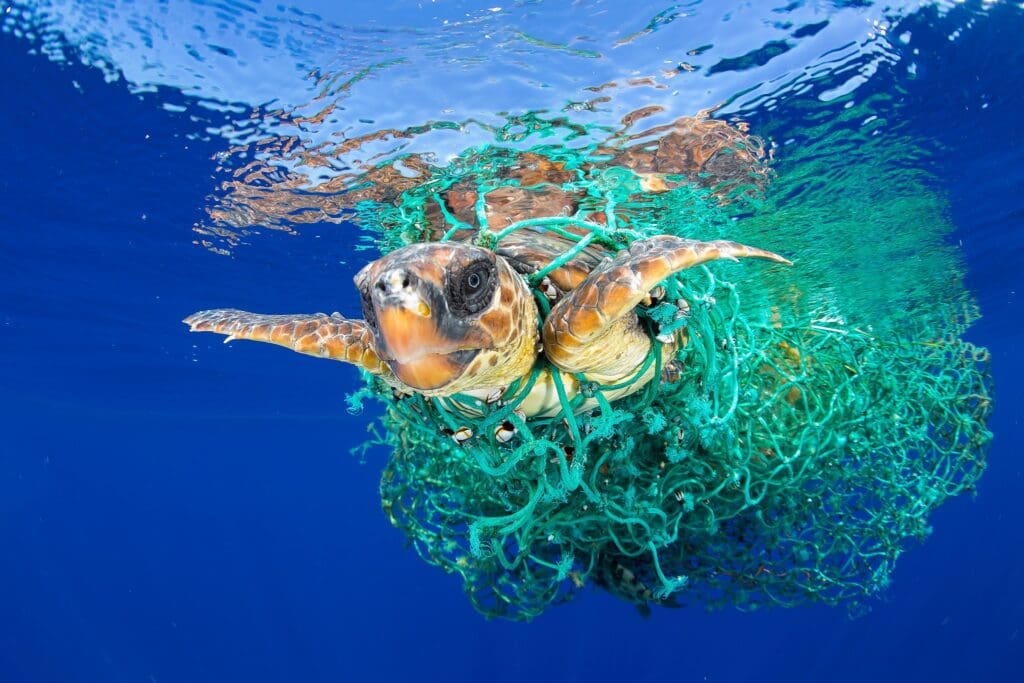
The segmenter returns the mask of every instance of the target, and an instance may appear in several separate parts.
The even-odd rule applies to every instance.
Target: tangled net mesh
[[[900,552],[929,533],[928,514],[948,498],[972,489],[982,472],[990,435],[985,426],[991,407],[987,352],[959,338],[975,315],[968,303],[956,303],[943,328],[902,326],[899,334],[822,316],[802,301],[789,269],[718,262],[682,272],[666,281],[664,302],[638,311],[653,335],[684,330],[688,341],[677,353],[680,374],[611,404],[602,395],[611,388],[582,382],[583,394],[597,399],[598,409],[578,414],[562,393],[563,411],[557,417],[524,419],[514,411],[546,361],[491,406],[466,395],[441,399],[399,395],[371,376],[352,404],[370,396],[385,402],[380,442],[393,451],[380,481],[384,511],[425,561],[460,576],[472,604],[487,616],[528,620],[593,583],[638,606],[691,604],[753,608],[819,602],[857,607],[887,586]],[[506,170],[524,154],[496,146],[474,149],[387,201],[362,201],[361,222],[375,229],[383,251],[430,239],[472,239],[491,248],[516,229],[555,230],[576,245],[529,280],[543,316],[550,306],[539,285],[544,275],[592,243],[613,252],[649,235],[672,234],[698,239],[736,238],[734,215],[752,195],[749,185],[707,187],[689,177],[668,177],[669,191],[645,193],[642,175],[589,151],[537,146],[527,153],[563,168],[571,176],[558,186],[583,196],[577,211],[489,226],[485,197],[508,186],[542,195],[547,184],[528,185]],[[460,219],[441,196],[471,185],[474,204]],[[515,437],[503,444],[490,436],[505,422],[515,427]],[[465,427],[475,435],[461,444],[444,436]],[[660,345],[655,341],[647,362],[661,365]],[[481,416],[468,418],[457,404],[472,406]]]

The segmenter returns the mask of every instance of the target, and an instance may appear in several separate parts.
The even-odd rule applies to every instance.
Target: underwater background
[[[1024,374],[1018,292],[1024,284],[1024,10],[1019,3],[719,2],[435,2],[55,2],[0,4],[4,172],[0,184],[0,681],[675,680],[1019,680],[1024,674],[1024,479],[1019,458]],[[180,318],[203,307],[230,306],[268,312],[360,309],[351,278],[374,254],[371,238],[310,187],[334,187],[370,164],[412,152],[442,164],[467,148],[491,142],[579,144],[579,125],[612,131],[629,115],[654,125],[705,110],[766,140],[775,174],[764,206],[747,219],[819,264],[815,295],[846,302],[874,320],[898,319],[894,306],[925,319],[968,292],[982,313],[965,338],[991,351],[995,387],[994,438],[977,492],[949,500],[930,517],[931,536],[901,556],[890,586],[853,619],[844,607],[655,610],[650,617],[596,589],[525,624],[485,619],[472,609],[457,579],[423,563],[381,511],[377,483],[388,454],[379,447],[353,456],[378,408],[351,415],[344,399],[361,381],[350,367],[188,333]],[[520,138],[529,112],[556,125]]]

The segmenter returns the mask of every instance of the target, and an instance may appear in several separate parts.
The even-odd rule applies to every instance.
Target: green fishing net
[[[546,184],[523,186],[521,174],[509,173],[524,154],[497,145],[472,149],[395,195],[359,203],[359,217],[384,251],[430,239],[470,239],[491,247],[516,229],[554,230],[576,244],[552,268],[591,243],[616,252],[638,238],[667,233],[700,240],[726,238],[777,251],[796,261],[792,268],[755,262],[715,262],[669,278],[661,302],[638,310],[652,337],[682,330],[687,335],[672,372],[633,395],[609,404],[603,387],[583,382],[583,395],[597,399],[598,408],[578,414],[563,394],[563,412],[556,417],[524,420],[515,408],[545,361],[492,405],[464,396],[439,399],[400,395],[373,377],[352,402],[375,396],[385,404],[379,441],[392,451],[380,483],[384,511],[424,560],[460,577],[473,605],[485,615],[527,620],[593,584],[645,609],[650,605],[756,608],[817,602],[855,606],[887,587],[899,554],[929,533],[928,516],[942,501],[972,488],[982,472],[990,434],[984,426],[991,407],[987,352],[960,338],[976,314],[966,294],[934,300],[935,290],[910,291],[867,277],[891,311],[884,319],[856,299],[865,287],[849,285],[846,299],[838,281],[856,282],[856,272],[821,280],[824,266],[839,270],[843,252],[853,248],[836,226],[830,261],[815,258],[822,245],[810,243],[792,212],[766,210],[755,178],[722,187],[691,176],[668,176],[669,190],[645,193],[642,175],[589,148],[573,150],[562,145],[534,146],[528,153],[567,171],[558,188],[582,197],[576,209],[489,226],[485,197],[508,187],[541,194]],[[445,192],[472,186],[476,203],[460,219],[444,200]],[[907,192],[882,210],[913,212],[924,221],[933,207],[911,206],[916,192]],[[943,245],[918,244],[921,259],[950,257]],[[539,284],[550,267],[529,278],[542,313],[549,309]],[[660,345],[656,341],[646,363],[661,366]],[[455,402],[471,405],[480,417],[467,417]],[[493,437],[497,429],[515,433],[506,443]],[[926,315],[907,312],[930,300]]]

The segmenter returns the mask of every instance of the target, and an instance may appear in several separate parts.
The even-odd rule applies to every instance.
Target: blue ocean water
[[[1024,259],[1024,11],[1015,3],[701,3],[351,3],[66,3],[0,5],[6,18],[0,38],[4,172],[0,178],[0,548],[0,681],[675,680],[1019,680],[1024,672],[1024,478],[1018,456],[1024,405],[1019,305]],[[470,607],[457,580],[423,564],[382,514],[376,486],[386,453],[371,450],[362,462],[348,451],[363,440],[372,413],[350,415],[343,399],[359,382],[355,370],[254,344],[222,347],[214,337],[190,335],[179,320],[195,310],[222,305],[262,311],[359,310],[351,278],[369,257],[358,231],[336,215],[286,225],[218,218],[236,173],[266,138],[293,136],[303,148],[436,120],[498,120],[501,112],[563,107],[617,82],[602,119],[654,104],[677,116],[718,105],[775,143],[780,175],[786,172],[788,139],[846,141],[830,102],[872,102],[889,127],[930,150],[921,160],[945,198],[951,231],[944,239],[964,254],[967,284],[983,312],[967,338],[990,349],[996,386],[995,439],[976,496],[952,499],[932,516],[933,535],[901,558],[891,587],[856,620],[841,608],[809,607],[755,611],[656,610],[649,618],[595,589],[527,624],[485,620]],[[482,141],[486,127],[465,124],[456,136],[439,127],[400,147],[445,157]],[[338,106],[323,121],[295,121],[326,88]],[[327,179],[352,161],[339,152],[315,180]],[[806,88],[823,109],[805,107]]]

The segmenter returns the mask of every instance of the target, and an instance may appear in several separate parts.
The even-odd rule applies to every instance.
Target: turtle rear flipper
[[[226,335],[225,343],[237,339],[244,339],[281,345],[300,353],[351,363],[377,375],[390,375],[390,369],[376,354],[372,333],[363,320],[346,319],[337,314],[329,316],[325,314],[265,315],[233,309],[217,309],[198,312],[184,319],[192,332],[210,331]]]
[[[789,264],[788,260],[771,252],[724,240],[704,242],[667,235],[663,235],[637,241],[595,269],[583,282],[552,308],[544,323],[543,340],[546,355],[557,367],[568,372],[599,373],[610,376],[627,376],[637,367],[636,360],[645,358],[651,342],[637,322],[634,309],[658,283],[678,272],[712,260],[754,257]]]

